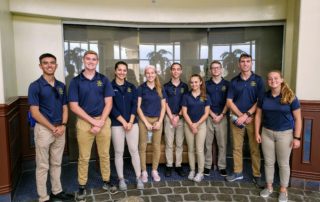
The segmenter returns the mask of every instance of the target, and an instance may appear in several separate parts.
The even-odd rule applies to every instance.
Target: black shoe
[[[187,176],[187,174],[183,169],[182,167],[176,167],[175,170],[178,174],[179,176],[183,177]]]
[[[51,201],[55,201],[55,199],[60,200],[68,201],[69,200],[74,200],[74,195],[72,194],[66,193],[62,191],[63,192],[61,192],[57,194],[55,194],[51,193],[50,195],[50,199]]]
[[[261,177],[253,177],[253,182],[256,186],[258,188],[264,188],[265,187],[265,183],[262,181]]]
[[[85,186],[79,186],[79,190],[76,197],[76,201],[81,202],[79,201],[84,202],[86,201],[86,193]]]
[[[219,172],[220,175],[223,176],[227,176],[227,174],[226,169],[220,169]]]
[[[172,173],[172,167],[167,167],[166,165],[165,172],[165,177],[170,177]]]
[[[210,176],[210,169],[206,168],[204,168],[204,170],[203,174],[206,176]]]

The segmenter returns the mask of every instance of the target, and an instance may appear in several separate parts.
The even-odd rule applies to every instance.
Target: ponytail
[[[156,75],[155,82],[155,87],[159,97],[162,99],[163,98],[162,89],[162,88],[158,75]]]
[[[295,98],[295,94],[294,93],[290,88],[284,80],[283,83],[281,85],[281,96],[282,94],[280,102],[282,104],[291,104]]]

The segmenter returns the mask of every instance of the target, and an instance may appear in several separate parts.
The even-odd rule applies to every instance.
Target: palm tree
[[[83,53],[87,50],[77,47],[73,49],[71,49],[65,50],[64,54],[65,64],[67,67],[71,65],[74,65],[76,69],[76,73],[79,74],[81,72],[82,68],[82,53]]]
[[[237,74],[238,70],[238,62],[241,54],[245,53],[247,52],[240,50],[242,49],[235,49],[234,51],[230,52],[226,52],[222,53],[220,57],[221,57],[223,65],[226,71],[226,76],[224,76],[228,79],[230,79],[232,78]]]
[[[149,60],[150,64],[156,66],[158,63],[160,66],[162,74],[163,73],[166,67],[170,66],[171,64],[170,60],[166,57],[164,55],[168,54],[172,55],[173,54],[169,51],[162,49],[158,50],[160,51],[154,51],[147,54],[147,56]]]

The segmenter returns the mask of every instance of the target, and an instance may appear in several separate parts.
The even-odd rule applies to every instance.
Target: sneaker
[[[120,179],[119,182],[119,188],[122,192],[123,191],[127,190],[127,185],[125,181],[125,179]]]
[[[223,176],[227,176],[227,172],[226,169],[220,169],[219,172],[220,175]]]
[[[117,187],[109,181],[104,181],[104,183],[102,189],[103,189],[110,192],[110,194],[114,194],[118,192],[117,189]]]
[[[86,200],[86,193],[85,186],[81,186],[80,185],[79,190],[76,197],[76,201],[81,202],[85,202]]]
[[[148,175],[147,171],[143,171],[141,174],[141,179],[143,183],[147,183],[148,181]]]
[[[181,167],[176,167],[175,170],[178,174],[179,176],[184,177],[188,174],[182,169],[184,168]]]
[[[190,171],[188,177],[189,180],[193,180],[195,176],[195,171]]]
[[[62,191],[63,192],[61,192],[57,194],[55,194],[51,193],[50,196],[50,200],[56,200],[54,199],[61,200],[72,200],[74,199],[74,195],[72,194],[66,193]]]
[[[204,177],[202,173],[196,173],[198,174],[194,177],[193,181],[197,182],[201,182],[202,181]]]
[[[206,168],[204,168],[204,170],[203,174],[207,176],[210,176],[210,169]]]
[[[252,179],[254,184],[259,188],[264,188],[265,187],[265,183],[262,181],[261,177],[253,177],[253,179]]]
[[[152,175],[153,181],[158,182],[161,180],[161,179],[157,170],[153,170],[151,174]]]
[[[269,197],[273,192],[274,191],[267,188],[263,189],[260,193],[260,196],[264,198]]]
[[[140,177],[136,179],[136,181],[137,189],[140,190],[144,189],[144,185],[143,182]]]
[[[170,177],[172,173],[172,167],[167,167],[166,165],[165,172],[165,177]]]
[[[281,202],[287,202],[288,200],[288,196],[287,192],[279,192],[279,194],[278,201]]]
[[[238,180],[244,179],[243,178],[243,174],[241,173],[236,173],[234,172],[230,175],[226,176],[226,181],[231,182]]]

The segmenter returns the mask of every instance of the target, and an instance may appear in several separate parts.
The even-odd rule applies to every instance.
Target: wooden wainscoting
[[[292,177],[296,178],[314,180],[320,181],[320,154],[319,150],[320,142],[320,101],[311,101],[301,100],[302,120],[303,124],[302,131],[302,135],[301,148],[293,150],[291,171],[292,169]]]
[[[0,171],[1,175],[0,180],[0,194],[8,193],[12,191],[18,181],[21,171],[21,146],[22,142],[21,137],[20,123],[19,110],[19,101],[18,97],[12,99],[5,104],[0,104],[0,164],[1,162]]]

